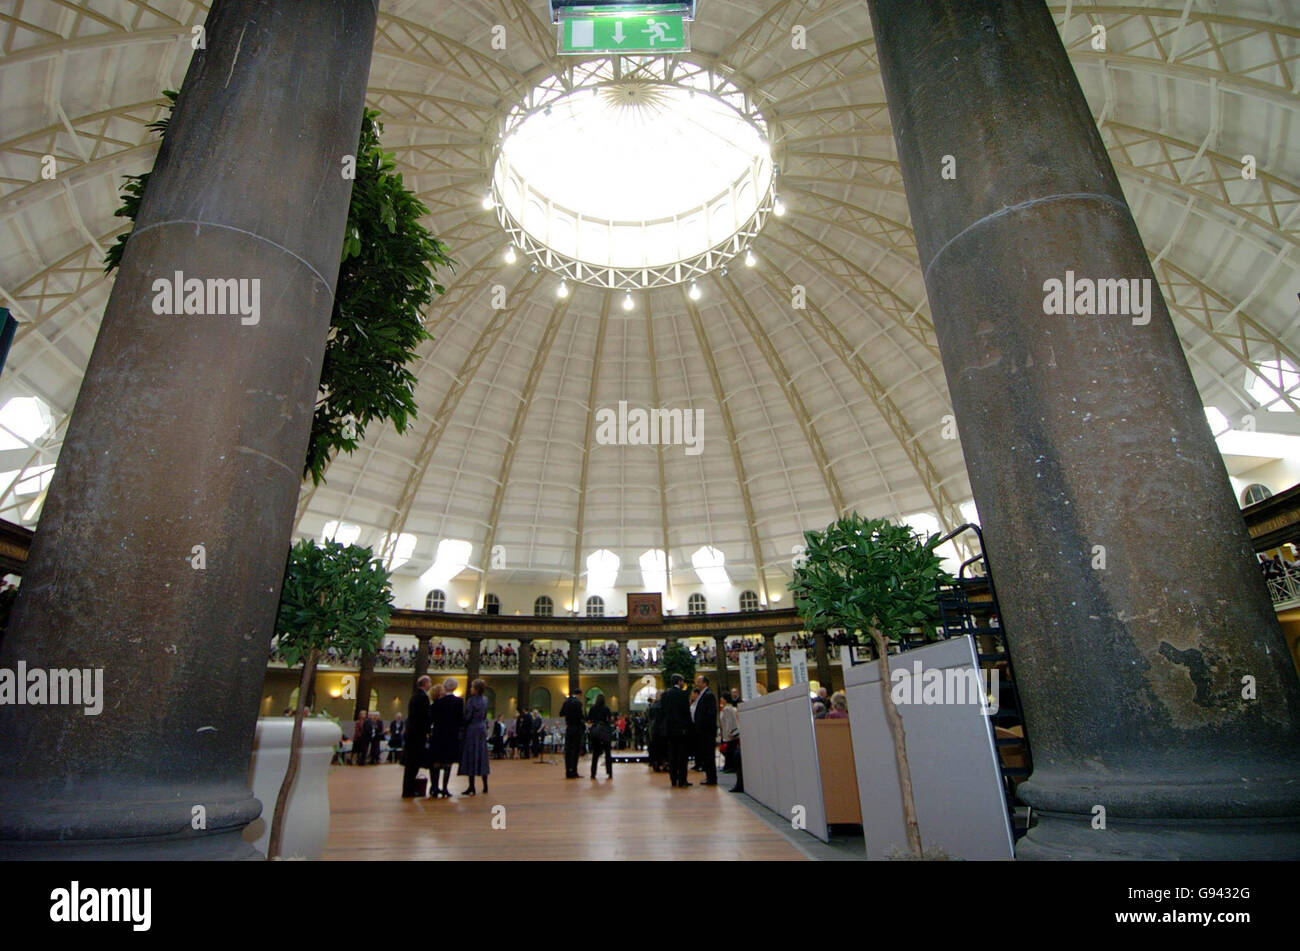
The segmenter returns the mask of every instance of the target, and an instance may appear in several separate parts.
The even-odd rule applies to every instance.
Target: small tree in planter
[[[801,616],[808,626],[841,628],[870,635],[881,664],[880,686],[886,718],[891,730],[900,782],[909,849],[919,858],[922,852],[901,715],[892,699],[888,642],[905,640],[914,627],[932,630],[938,614],[937,585],[948,577],[934,551],[940,536],[920,537],[909,527],[881,519],[866,519],[854,512],[835,521],[822,532],[805,532],[806,557],[789,584]]]
[[[678,641],[673,641],[667,644],[663,652],[661,672],[664,684],[671,687],[672,674],[679,673],[683,675],[688,684],[694,681],[696,666],[695,659],[689,649]]]
[[[303,664],[288,764],[274,809],[268,848],[268,859],[280,857],[285,809],[298,770],[302,743],[302,727],[306,698],[320,654],[330,647],[345,655],[377,647],[387,630],[391,611],[391,591],[388,572],[368,548],[329,542],[319,547],[309,540],[301,540],[290,549],[276,625],[279,652],[289,666]]]

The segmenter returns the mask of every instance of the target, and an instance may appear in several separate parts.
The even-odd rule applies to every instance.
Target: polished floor
[[[322,860],[668,860],[682,858],[714,860],[802,860],[806,857],[781,834],[757,817],[742,795],[728,793],[729,776],[717,787],[698,786],[699,773],[691,773],[692,787],[676,790],[669,787],[667,774],[656,774],[643,764],[615,765],[613,780],[589,778],[590,759],[581,761],[582,779],[565,780],[562,762],[540,763],[534,760],[492,761],[489,795],[462,796],[466,778],[453,775],[450,787],[455,795],[451,800],[401,800],[401,768],[395,765],[333,766],[330,773],[331,827]]]

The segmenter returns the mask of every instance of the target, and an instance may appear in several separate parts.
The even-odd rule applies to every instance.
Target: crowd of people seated
[[[440,643],[430,643],[428,670],[467,670],[468,652],[465,648],[449,648]],[[375,667],[413,669],[418,649],[414,646],[402,647],[390,641],[375,651]],[[480,658],[480,669],[486,671],[518,670],[518,652],[512,644],[499,644],[493,648],[482,652]],[[618,648],[613,644],[596,648],[585,648],[580,651],[580,667],[585,670],[615,670],[618,666]],[[541,648],[531,643],[531,670],[568,670],[568,650],[564,648]],[[360,654],[345,654],[331,647],[322,653],[318,663],[325,666],[360,666]],[[657,669],[657,660],[648,650],[627,650],[629,670]],[[270,660],[284,662],[277,645],[272,645]]]

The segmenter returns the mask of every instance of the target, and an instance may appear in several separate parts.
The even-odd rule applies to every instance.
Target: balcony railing
[[[1265,570],[1265,576],[1271,599],[1275,608],[1279,609],[1300,606],[1300,568],[1286,566],[1278,568],[1270,564]]]
[[[417,648],[384,647],[375,652],[375,670],[414,670]],[[467,671],[469,651],[465,649],[440,649],[436,646],[430,650],[428,667],[430,671]],[[617,672],[618,653],[611,648],[580,651],[579,668],[582,673]],[[518,651],[501,648],[482,653],[479,665],[480,672],[495,673],[518,671]],[[530,670],[535,673],[568,672],[568,651],[561,649],[533,651]],[[628,652],[628,670],[634,674],[660,671],[662,661],[643,650]],[[739,665],[740,654],[745,650],[757,652],[760,667],[767,662],[763,641],[751,642],[736,641],[727,652],[727,664],[734,669]],[[320,665],[327,667],[360,668],[360,655],[343,655],[331,649],[319,660]],[[692,650],[698,666],[716,670],[716,649],[702,646]],[[811,651],[810,637],[807,644],[777,644],[777,663],[789,664],[791,648],[802,647]],[[286,666],[274,648],[269,659],[272,666]],[[832,663],[838,663],[838,656],[831,656]]]

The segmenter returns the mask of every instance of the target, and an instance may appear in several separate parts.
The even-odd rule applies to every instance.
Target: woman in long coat
[[[470,686],[470,695],[464,705],[465,733],[463,747],[460,756],[458,774],[468,777],[468,787],[463,794],[472,796],[476,794],[474,778],[482,776],[484,794],[488,792],[488,775],[490,770],[487,739],[486,721],[488,704],[485,694],[486,685],[484,680],[476,678]]]

